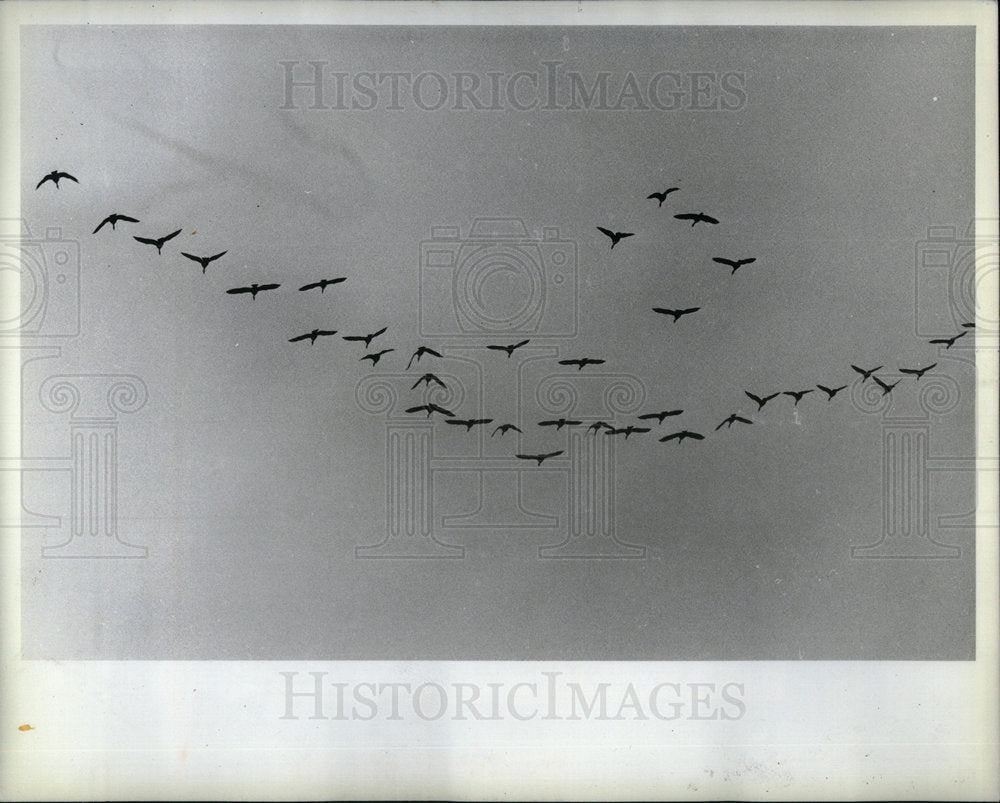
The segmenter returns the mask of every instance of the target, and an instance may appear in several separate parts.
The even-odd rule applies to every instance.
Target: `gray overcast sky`
[[[119,524],[124,538],[149,547],[148,561],[42,561],[39,538],[25,544],[24,629],[28,657],[171,658],[559,658],[574,659],[967,658],[973,656],[973,556],[970,530],[946,535],[963,549],[959,561],[851,560],[850,546],[874,543],[882,533],[882,422],[853,408],[847,391],[829,404],[815,391],[796,410],[785,396],[758,413],[743,394],[853,383],[851,365],[927,365],[940,357],[915,331],[914,252],[930,225],[966,226],[973,216],[973,29],[717,28],[712,29],[187,27],[24,28],[22,42],[22,215],[38,237],[51,225],[81,243],[81,332],[57,362],[37,363],[25,373],[26,454],[66,454],[66,429],[29,402],[48,373],[128,373],[145,380],[150,402],[119,425]],[[659,444],[651,434],[617,442],[617,537],[648,548],[645,561],[539,561],[537,548],[560,538],[532,528],[443,529],[443,518],[476,510],[476,459],[435,476],[435,530],[443,540],[466,547],[464,561],[361,561],[353,550],[385,537],[386,420],[358,408],[356,386],[369,373],[399,374],[417,343],[436,345],[450,357],[474,354],[479,368],[453,358],[426,368],[476,381],[459,413],[522,422],[525,452],[566,448],[561,434],[540,431],[533,388],[560,369],[552,360],[524,366],[518,413],[517,361],[465,347],[512,340],[473,335],[421,336],[451,297],[450,283],[421,278],[421,245],[438,225],[462,228],[483,217],[521,219],[532,236],[549,227],[575,246],[576,292],[552,296],[533,346],[607,359],[599,372],[638,378],[646,398],[638,412],[681,407],[680,426],[710,434],[703,443]],[[326,101],[335,103],[336,73],[472,73],[487,87],[490,73],[546,76],[547,61],[590,82],[606,71],[613,94],[631,72],[643,88],[656,73],[739,73],[746,104],[734,111],[622,109],[455,110],[451,100],[440,110],[393,109],[384,83],[375,109],[312,109],[308,90],[287,110],[282,61],[324,63]],[[963,392],[958,408],[934,424],[931,450],[951,456],[973,455],[972,374],[959,363],[940,363]],[[378,346],[397,349],[374,370],[358,361],[363,347],[341,340],[289,345],[288,338],[317,327],[361,334],[387,326]],[[566,473],[524,475],[524,505],[547,515],[566,515]],[[972,472],[935,484],[931,516],[965,512],[972,507]],[[525,277],[500,273],[485,281],[486,304],[514,307]],[[469,455],[474,438],[437,424],[434,455]],[[222,291],[252,281],[278,281],[283,288],[252,301]],[[294,292],[301,283],[343,274],[349,281],[322,294]],[[99,220],[115,210],[143,221],[90,235]],[[674,325],[650,307],[700,306],[703,311]],[[160,236],[183,227],[159,257],[131,235]],[[751,416],[755,426],[714,433],[715,425],[733,411]],[[682,211],[713,214],[721,225],[689,227],[671,216]],[[37,179],[57,167],[81,179],[35,190]],[[179,251],[208,255],[229,249],[205,274]],[[758,258],[733,277],[712,256]],[[596,226],[636,232],[612,251]],[[892,397],[915,408],[916,386],[907,379]],[[576,301],[576,337],[556,336]],[[645,195],[678,185],[662,209]],[[516,451],[510,434],[488,454]],[[27,486],[58,507],[63,496]]]

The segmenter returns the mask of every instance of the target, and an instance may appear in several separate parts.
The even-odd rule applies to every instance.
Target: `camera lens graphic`
[[[0,332],[16,332],[33,320],[44,311],[47,288],[45,270],[29,252],[3,244],[0,248],[0,317]]]
[[[516,330],[530,327],[536,322],[544,304],[545,285],[538,259],[521,249],[510,246],[494,246],[478,250],[462,260],[454,275],[454,296],[457,309],[468,323],[482,330],[495,331]]]
[[[993,330],[997,328],[998,321],[984,318],[986,295],[979,292],[979,287],[988,284],[991,278],[995,276],[1000,266],[996,245],[982,245],[964,253],[953,270],[951,284],[951,299],[954,311],[961,318],[968,321],[974,320],[978,311],[981,324]]]

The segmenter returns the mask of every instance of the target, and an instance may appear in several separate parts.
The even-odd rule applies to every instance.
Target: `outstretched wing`
[[[706,222],[712,224],[718,224],[719,222],[718,220],[710,216],[706,215],[699,215],[698,220]]]
[[[721,264],[734,268],[737,268],[742,263],[724,258],[719,258],[715,257],[717,258],[712,258],[712,261]]]
[[[46,175],[42,180],[40,180],[36,186],[36,190],[42,186],[46,181],[53,180],[54,177],[50,175]]]
[[[766,400],[763,399],[745,390],[745,395],[749,397],[749,398],[757,403],[759,407],[763,406]]]
[[[205,264],[208,260],[203,261],[203,258],[195,256],[186,252],[181,252],[181,255],[187,258],[200,264]]]
[[[58,172],[57,177],[61,179],[63,178],[71,180],[75,182],[75,183],[79,183],[77,179],[71,175],[67,173],[63,172]]]
[[[135,240],[141,243],[153,245],[158,245],[158,241],[154,239],[147,238],[138,236],[134,236]]]
[[[271,290],[279,288],[281,284],[274,283],[268,284],[259,285],[257,289],[260,291]]]
[[[429,405],[420,405],[414,407],[408,408],[404,411],[407,413],[424,412],[431,412]]]
[[[165,236],[161,238],[160,242],[164,243],[169,240],[172,239],[181,233],[182,229],[178,229],[170,234]]]
[[[94,229],[92,233],[96,234],[105,224],[111,222],[111,218],[107,217],[99,224],[97,228]]]
[[[750,420],[740,416],[735,416],[733,421],[736,421],[747,424],[751,424],[754,423]]]
[[[297,342],[309,339],[311,339],[312,335],[311,333],[307,333],[299,336],[294,337],[289,339],[289,342]]]
[[[238,288],[233,288],[225,291],[228,294],[233,294],[250,293],[254,292],[253,288],[247,287],[240,287]]]
[[[684,434],[688,437],[697,440],[703,440],[704,436],[698,433],[690,431],[685,431]]]
[[[608,229],[598,226],[597,228],[600,232],[604,234],[613,240],[616,239],[615,233]]]

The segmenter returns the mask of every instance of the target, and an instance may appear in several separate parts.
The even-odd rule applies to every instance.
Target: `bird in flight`
[[[370,346],[372,340],[387,331],[387,327],[383,327],[383,328],[373,333],[362,336],[348,335],[350,336],[343,336],[344,341],[359,342],[364,342],[366,349]]]
[[[738,260],[732,260],[724,258],[717,257],[713,258],[714,262],[728,266],[732,268],[732,276],[741,267],[756,262],[756,258],[749,258]]]
[[[572,359],[560,360],[558,361],[560,365],[576,365],[580,371],[587,365],[597,365],[602,364],[606,361],[602,359],[586,358],[581,358],[579,359]]]
[[[169,234],[157,239],[134,236],[134,239],[142,243],[153,245],[157,248],[158,254],[160,253],[163,246],[166,242],[180,234],[182,230],[179,229]]]
[[[358,360],[361,361],[368,359],[372,361],[372,366],[377,365],[382,356],[395,350],[395,349],[390,348],[375,352],[366,354]]]
[[[42,186],[46,181],[53,181],[58,189],[60,179],[68,179],[74,182],[79,183],[78,179],[65,172],[54,170],[45,176],[36,186],[36,190]]]
[[[494,437],[498,431],[501,435],[501,437],[509,431],[515,431],[520,433],[523,431],[514,424],[507,423],[497,426],[490,437]]]
[[[411,389],[414,389],[424,382],[428,387],[432,382],[443,388],[446,388],[445,383],[433,373],[425,373],[412,385]]]
[[[582,424],[582,422],[577,420],[571,420],[563,418],[558,418],[560,419],[542,421],[537,424],[540,426],[553,426],[558,430],[566,426],[573,426]]]
[[[525,345],[531,341],[528,340],[524,340],[515,344],[505,345],[487,345],[486,348],[492,350],[505,351],[509,359],[513,352],[513,351]]]
[[[759,397],[749,391],[745,391],[745,395],[758,404],[758,411],[762,409],[766,403],[780,395],[778,392],[772,394],[764,397]]]
[[[323,330],[315,329],[310,332],[289,339],[289,342],[297,342],[306,340],[310,340],[311,345],[314,344],[317,338],[323,336],[331,336],[337,334],[337,330]]]
[[[647,196],[647,199],[657,199],[659,202],[658,206],[661,207],[668,195],[681,189],[677,187],[672,187],[660,192],[654,192]]]
[[[634,233],[628,232],[617,232],[601,227],[596,227],[599,231],[611,239],[611,250],[623,239],[634,235]]]
[[[699,311],[702,308],[698,307],[681,309],[669,309],[656,307],[652,310],[660,314],[672,316],[675,323],[683,316]]]
[[[325,279],[306,284],[299,288],[299,291],[308,291],[314,289],[319,288],[322,294],[325,290],[325,287],[340,283],[346,280],[346,277],[339,277],[332,279]]]
[[[429,419],[433,412],[437,412],[447,417],[454,417],[454,413],[442,407],[432,403],[430,403],[405,409],[407,413],[426,412]]]
[[[716,427],[716,432],[724,426],[731,429],[733,423],[738,422],[746,424],[750,424],[754,423],[750,420],[740,416],[734,413],[729,416]]]
[[[204,275],[209,264],[214,261],[225,255],[229,251],[224,251],[215,255],[207,257],[199,257],[185,252],[181,252],[182,256],[199,263],[202,267]]]
[[[923,368],[919,369],[899,368],[900,372],[905,374],[914,375],[918,381],[926,372],[936,367],[937,363],[934,363]]]
[[[882,388],[882,395],[884,396],[891,392],[894,387],[902,380],[898,380],[890,385],[885,383],[877,377],[873,375],[872,379]]]
[[[829,388],[818,383],[817,388],[826,393],[829,401],[839,392],[847,387],[846,385],[835,388]]]
[[[875,371],[879,370],[884,366],[879,366],[869,370],[866,370],[852,364],[851,368],[861,375],[862,375],[864,381],[865,381],[874,374]]]
[[[679,444],[685,439],[703,440],[704,436],[698,433],[686,430],[682,430],[660,438],[660,442],[667,442],[673,440],[677,440]]]
[[[516,454],[515,456],[520,459],[529,460],[536,460],[539,466],[541,465],[544,460],[564,454],[562,449],[554,452],[541,454]]]
[[[468,433],[474,426],[487,424],[492,422],[493,418],[475,419],[466,419],[448,418],[445,423],[452,425],[458,425],[465,426]]]
[[[593,431],[595,433],[601,429],[613,430],[615,428],[605,422],[601,421],[597,421],[592,424],[588,427],[588,431]]]
[[[719,224],[718,220],[703,213],[683,213],[674,215],[676,219],[693,221],[691,224],[693,228],[698,222],[703,222],[711,224]]]
[[[233,288],[226,291],[227,294],[237,294],[250,293],[255,301],[257,293],[277,289],[281,284],[260,284],[254,283],[249,286],[245,287]]]
[[[813,392],[813,389],[806,389],[808,390],[796,391],[789,391],[783,392],[783,395],[789,395],[795,399],[794,406],[796,406],[807,393]]]
[[[113,213],[107,217],[96,227],[92,233],[95,234],[106,224],[111,224],[113,231],[115,228],[116,223],[121,221],[138,223],[140,220],[134,218],[116,213]]]
[[[638,427],[631,425],[621,428],[613,428],[604,434],[609,435],[625,434],[625,440],[627,440],[630,435],[634,433],[643,433],[651,431],[650,428],[644,427]]]
[[[665,418],[682,414],[683,410],[677,409],[679,410],[669,410],[653,413],[643,414],[638,416],[638,420],[651,420],[656,419],[659,424],[662,424]]]
[[[958,339],[968,334],[968,329],[958,334],[951,338],[947,338],[933,339],[928,342],[931,344],[944,344],[946,349],[950,349]]]
[[[440,353],[431,348],[425,346],[421,346],[412,354],[407,366],[407,371],[415,360],[417,362],[426,354],[437,357],[443,357]]]

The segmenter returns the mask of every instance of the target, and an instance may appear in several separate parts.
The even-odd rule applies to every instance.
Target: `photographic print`
[[[996,440],[982,440],[984,403],[995,398],[997,215],[982,203],[984,99],[977,82],[985,30],[968,4],[952,25],[909,15],[756,25],[750,13],[720,25],[706,4],[594,7],[584,4],[499,4],[487,13],[456,4],[320,4],[316,20],[242,8],[210,19],[112,4],[83,23],[15,2],[5,24],[16,31],[15,134],[0,244],[4,314],[0,328],[18,434],[2,464],[17,479],[16,498],[4,497],[4,541],[16,544],[18,661],[46,664],[244,666],[266,674],[269,723],[416,721],[560,719],[739,722],[758,714],[741,668],[933,665],[936,672],[975,672],[996,634],[981,642],[996,577],[978,574],[985,497],[995,516]],[[450,671],[394,684],[363,672],[370,661],[396,667],[475,666],[455,684]],[[684,683],[626,681],[628,667],[708,666]],[[502,688],[472,675],[514,662],[527,673]],[[566,668],[599,672],[588,686]],[[594,667],[624,666],[619,681]]]

